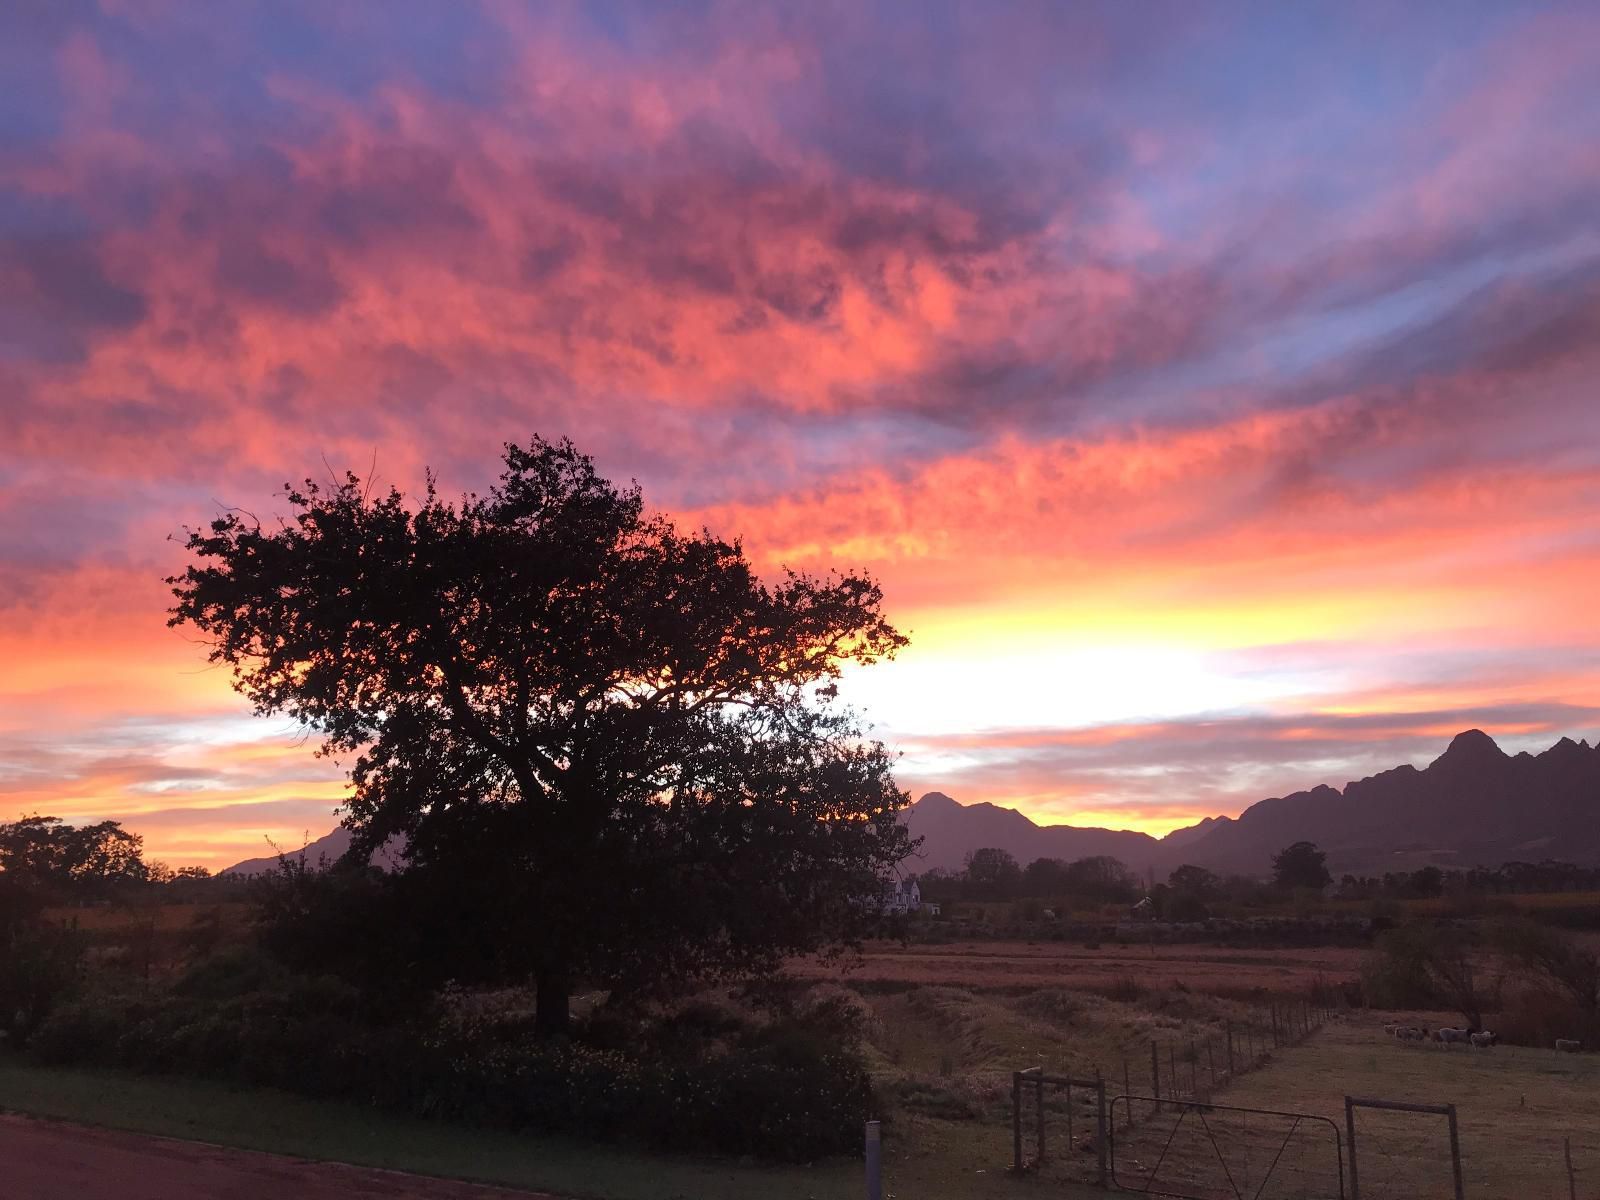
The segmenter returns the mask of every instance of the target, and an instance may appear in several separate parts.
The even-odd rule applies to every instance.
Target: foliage
[[[1120,902],[1132,900],[1138,893],[1137,877],[1120,861],[1111,856],[1091,856],[1071,862],[1067,869],[1066,887],[1069,893],[1097,902]]]
[[[78,897],[103,897],[122,887],[147,881],[148,869],[142,858],[142,837],[124,830],[119,823],[111,820],[77,828],[55,817],[34,815],[0,825],[0,871],[58,895]]]
[[[1174,891],[1189,893],[1204,902],[1219,899],[1223,894],[1222,880],[1211,871],[1195,865],[1186,864],[1178,867],[1169,876],[1167,883]]]
[[[14,1044],[25,1044],[35,1029],[77,986],[82,953],[81,942],[74,932],[44,919],[40,897],[25,881],[8,873],[0,874],[0,1028]]]
[[[1493,943],[1518,971],[1523,982],[1537,982],[1563,996],[1579,1009],[1589,1025],[1600,1017],[1600,950],[1560,930],[1541,925],[1524,918],[1500,922],[1491,930]]]
[[[1273,859],[1274,882],[1281,889],[1297,889],[1304,888],[1319,891],[1333,881],[1326,867],[1326,854],[1309,841],[1298,841],[1278,853]]]
[[[1472,932],[1454,924],[1412,922],[1382,933],[1362,978],[1368,1003],[1388,1007],[1428,1007],[1459,1011],[1472,1029],[1483,1027],[1483,1014],[1498,1003],[1500,980],[1486,976],[1481,944]]]
[[[975,899],[1001,899],[1015,894],[1022,879],[1022,872],[1015,858],[1006,850],[995,848],[980,848],[966,854],[964,862],[964,876]]]
[[[1094,856],[1069,862],[1048,858],[1035,859],[1023,870],[1009,853],[999,848],[981,848],[967,854],[963,871],[956,873],[936,868],[918,878],[925,899],[946,903],[960,900],[991,901],[1014,898],[1055,904],[1067,899],[1089,905],[1131,901],[1138,893],[1138,883],[1132,872],[1117,859],[1106,856]]]
[[[173,580],[173,624],[191,624],[213,639],[211,654],[262,713],[285,712],[321,734],[323,751],[353,755],[352,858],[403,835],[410,869],[426,871],[442,903],[472,915],[494,939],[494,955],[444,939],[413,966],[436,980],[537,978],[546,1028],[565,1028],[571,982],[582,974],[628,989],[689,977],[771,969],[784,955],[854,941],[874,916],[856,901],[912,849],[896,814],[910,799],[893,785],[890,756],[835,699],[840,665],[892,656],[906,641],[882,616],[880,588],[862,575],[786,576],[774,587],[759,581],[739,544],[687,533],[644,509],[638,488],[616,489],[569,443],[534,441],[505,449],[505,472],[489,494],[446,503],[431,484],[415,506],[397,491],[374,497],[360,480],[287,489],[294,516],[274,529],[230,513],[187,539],[197,562]]]
[[[103,993],[87,996],[60,1007],[41,1026],[30,1049],[48,1063],[121,1067],[145,1072],[184,1073],[366,1103],[415,1115],[512,1128],[635,1140],[662,1147],[803,1160],[854,1151],[872,1099],[856,1027],[836,1004],[765,1004],[722,1022],[713,1038],[692,1034],[677,1014],[633,1023],[616,1046],[536,1038],[521,1009],[474,1008],[456,991],[430,1016],[397,1023],[367,1020],[361,996],[340,980],[294,973],[260,952],[236,950],[195,967],[169,995]]]

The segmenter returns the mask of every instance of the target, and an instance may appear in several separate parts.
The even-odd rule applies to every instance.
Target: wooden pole
[[[1154,1112],[1158,1114],[1161,1110],[1161,1099],[1158,1050],[1157,1043],[1153,1039],[1150,1044],[1151,1053],[1152,1082],[1154,1103]]]
[[[1020,1072],[1013,1072],[1012,1111],[1014,1166],[1014,1171],[1020,1175],[1023,1169],[1021,1098],[1022,1094],[1022,1076]]]
[[[1464,1186],[1456,1108],[1454,1104],[1448,1104],[1447,1111],[1452,1161],[1455,1200],[1464,1200]]]
[[[1127,1110],[1125,1118],[1125,1128],[1131,1128],[1131,1088],[1129,1066],[1125,1053],[1122,1060],[1124,1079],[1124,1095]]]
[[[1043,1164],[1046,1154],[1046,1119],[1044,1089],[1044,1081],[1041,1073],[1035,1087],[1036,1109],[1036,1164]]]
[[[880,1123],[875,1120],[868,1120],[865,1127],[866,1200],[882,1200],[881,1153],[881,1142]]]
[[[1235,1073],[1233,1028],[1230,1019],[1226,1024],[1227,1073],[1230,1082]]]
[[[1360,1194],[1354,1113],[1354,1105],[1351,1097],[1345,1096],[1346,1131],[1350,1157],[1351,1200],[1360,1200]]]
[[[1105,1084],[1102,1077],[1097,1082],[1097,1151],[1098,1183],[1103,1188],[1108,1185],[1107,1170],[1107,1158],[1109,1137],[1112,1133],[1108,1129]]]

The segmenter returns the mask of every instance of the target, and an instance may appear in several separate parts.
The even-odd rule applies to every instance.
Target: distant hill
[[[314,866],[324,859],[331,864],[347,852],[351,843],[351,833],[341,825],[334,828],[329,834],[308,843],[304,847],[285,851],[286,856],[292,859],[303,858],[307,864]],[[279,870],[278,854],[247,860],[224,869],[220,874],[240,876],[271,873]],[[391,870],[398,862],[398,855],[392,847],[386,846],[373,855],[373,863]]]
[[[1273,854],[1295,840],[1310,840],[1327,852],[1332,873],[1374,873],[1431,864],[1466,867],[1555,858],[1584,865],[1600,864],[1600,748],[1565,738],[1539,755],[1505,753],[1486,733],[1475,729],[1458,734],[1441,756],[1421,770],[1405,765],[1336,789],[1326,785],[1253,804],[1236,819],[1218,818],[1196,837],[1197,826],[1167,836],[1154,860],[1158,870],[1189,862],[1226,872],[1265,873]]]
[[[906,810],[902,818],[912,834],[925,839],[909,870],[960,869],[968,852],[988,846],[1006,850],[1024,865],[1040,856],[1070,860],[1097,855],[1111,855],[1141,874],[1151,868],[1159,877],[1187,862],[1224,873],[1267,874],[1274,854],[1294,841],[1310,840],[1326,851],[1332,873],[1378,873],[1430,864],[1465,867],[1554,858],[1583,865],[1600,865],[1600,747],[1564,737],[1544,753],[1507,755],[1485,732],[1471,729],[1456,736],[1443,754],[1422,770],[1405,765],[1338,788],[1325,785],[1253,804],[1237,818],[1210,817],[1158,840],[1143,833],[1036,823],[1016,810],[987,803],[964,805],[940,792],[928,792]],[[307,861],[339,858],[349,846],[349,834],[341,827],[304,848]],[[277,869],[276,855],[230,866],[224,873],[245,875]],[[396,855],[386,847],[373,861],[393,866]]]
[[[968,852],[985,847],[1004,849],[1024,865],[1036,858],[1049,857],[1069,860],[1108,854],[1139,870],[1154,859],[1161,844],[1145,833],[1056,825],[1040,826],[1016,810],[987,803],[963,805],[941,792],[927,793],[907,809],[902,819],[913,836],[925,838],[918,857],[906,865],[913,872],[937,868],[960,869]]]

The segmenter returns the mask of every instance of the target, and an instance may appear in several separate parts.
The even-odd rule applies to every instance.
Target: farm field
[[[1394,1041],[1383,1034],[1384,1013],[1357,1013],[1336,1020],[1304,1044],[1283,1052],[1261,1071],[1242,1077],[1218,1099],[1225,1104],[1293,1110],[1327,1116],[1344,1128],[1344,1095],[1437,1104],[1454,1103],[1457,1108],[1467,1196],[1519,1200],[1569,1196],[1562,1138],[1570,1137],[1579,1197],[1600,1195],[1600,1056],[1556,1054],[1553,1049],[1499,1046],[1487,1051]],[[1363,1198],[1450,1196],[1447,1125],[1444,1117],[1356,1110]],[[1458,1023],[1454,1014],[1425,1014],[1428,1027]]]
[[[803,977],[841,980],[851,986],[931,984],[986,989],[1066,988],[1100,992],[1116,991],[1132,981],[1146,991],[1173,988],[1238,997],[1272,993],[1301,995],[1318,983],[1332,985],[1357,977],[1365,950],[1356,946],[1269,948],[1175,944],[1142,945],[1105,943],[1096,949],[1065,942],[972,942],[933,944],[872,943],[848,970],[811,961],[796,962],[791,969]]]

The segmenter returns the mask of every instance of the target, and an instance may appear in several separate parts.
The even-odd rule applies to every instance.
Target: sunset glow
[[[164,576],[182,567],[181,532],[228,507],[281,515],[285,480],[352,470],[415,492],[431,467],[447,494],[492,483],[504,441],[566,436],[683,523],[741,539],[761,571],[867,568],[911,645],[895,662],[848,675],[843,691],[901,754],[900,785],[1019,807],[1037,820],[1163,832],[1265,797],[1435,757],[1457,730],[1480,726],[1512,752],[1600,730],[1600,9],[1592,5],[1102,6],[747,5],[186,5],[103,2],[98,11],[34,4],[0,17],[0,63],[18,81],[0,118],[0,821],[26,812],[124,821],[159,859],[217,867],[328,831],[345,785],[301,730],[253,715],[187,634],[167,629]]]

